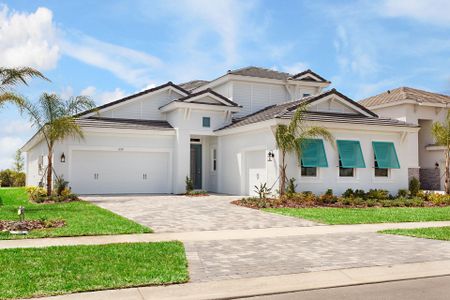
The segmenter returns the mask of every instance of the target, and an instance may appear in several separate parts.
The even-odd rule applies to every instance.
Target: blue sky
[[[194,79],[211,79],[223,74],[226,70],[251,65],[266,67],[294,73],[309,67],[333,82],[332,86],[356,100],[399,86],[409,86],[442,93],[450,93],[450,1],[442,0],[318,1],[222,0],[126,1],[52,1],[24,0],[0,1],[0,64],[7,66],[29,65],[40,69],[52,82],[33,81],[29,87],[18,90],[31,100],[36,100],[43,91],[58,92],[65,97],[81,94],[92,96],[97,103],[101,104],[170,80],[177,83]],[[11,166],[13,153],[34,133],[25,119],[20,117],[13,107],[5,107],[0,112],[0,169]]]

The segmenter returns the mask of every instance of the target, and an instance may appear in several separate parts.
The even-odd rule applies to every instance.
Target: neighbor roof
[[[358,102],[366,107],[370,107],[382,105],[387,105],[409,100],[410,101],[415,101],[419,103],[444,104],[450,103],[450,96],[426,91],[412,88],[408,87],[400,87],[395,89],[384,92],[375,96],[369,97]]]
[[[327,112],[305,112],[305,119],[309,121],[338,122],[336,123],[351,123],[371,125],[393,126],[414,127],[418,127],[416,125],[396,120],[379,118],[376,114],[347,97],[334,89],[330,90],[317,95],[305,97],[295,101],[269,106],[261,110],[242,118],[234,120],[231,124],[217,130],[219,130],[235,128],[272,119],[291,119],[296,110],[300,104],[305,102],[310,103],[320,99],[331,94],[335,94],[345,100],[350,102],[369,114],[369,116],[360,114],[329,113]]]
[[[250,66],[234,70],[230,70],[226,73],[228,74],[255,77],[272,79],[285,80],[297,80],[301,81],[304,80],[309,81],[326,82],[330,82],[325,79],[309,69],[297,74],[293,75],[286,72],[282,72],[270,69],[260,67]],[[318,78],[318,80],[312,77],[308,77],[297,79],[297,78],[307,74],[310,74]]]
[[[77,124],[82,127],[101,128],[127,129],[142,130],[170,130],[174,128],[166,121],[156,120],[147,120],[131,119],[117,118],[95,117],[88,117],[90,118],[78,119],[76,120]]]

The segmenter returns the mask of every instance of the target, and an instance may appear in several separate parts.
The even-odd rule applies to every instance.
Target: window
[[[340,158],[339,160],[339,177],[354,177],[354,168],[350,168],[342,167],[342,163]]]
[[[210,126],[210,117],[203,117],[202,119],[202,123],[203,127],[205,127],[209,128]]]
[[[374,156],[375,167],[374,172],[375,177],[389,177],[389,169],[387,168],[379,168],[379,166],[375,155]]]
[[[301,169],[301,176],[304,177],[317,177],[317,168],[315,167],[306,167],[302,166]]]
[[[211,161],[212,159],[211,165],[211,169],[214,173],[217,169],[217,149],[213,148],[211,156]]]

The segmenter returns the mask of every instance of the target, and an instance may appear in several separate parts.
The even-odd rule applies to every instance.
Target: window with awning
[[[394,143],[392,142],[376,142],[372,142],[375,157],[376,167],[382,169],[399,169],[400,166]]]
[[[301,142],[300,146],[301,150],[301,156],[300,158],[302,167],[328,167],[328,164],[325,151],[323,140],[319,139],[306,139]]]
[[[364,168],[366,167],[363,156],[360,143],[359,141],[347,140],[336,140],[337,144],[339,156],[340,166],[342,168]]]

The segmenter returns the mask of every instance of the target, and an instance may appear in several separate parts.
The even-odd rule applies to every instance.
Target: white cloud
[[[22,146],[24,141],[20,138],[12,136],[3,136],[5,137],[0,137],[0,170],[13,167],[12,166],[13,161],[13,157],[16,151]]]
[[[53,12],[47,8],[41,7],[31,13],[12,11],[5,5],[0,5],[0,61],[3,66],[13,67],[20,66],[32,66],[44,71],[56,67],[60,57],[64,55],[72,57],[82,62],[107,71],[131,85],[140,88],[152,82],[151,75],[163,66],[160,59],[147,53],[101,41],[82,33],[75,32],[56,26],[53,21]]]
[[[151,80],[151,73],[155,72],[157,68],[162,68],[162,62],[156,57],[146,53],[104,42],[83,34],[67,34],[65,38],[61,41],[61,45],[63,53],[83,62],[108,71],[133,86],[138,87],[148,84]]]
[[[308,64],[304,62],[297,62],[290,65],[283,66],[282,69],[284,71],[291,74],[296,74],[306,70],[307,68],[308,70]]]
[[[22,13],[14,11],[10,11],[6,5],[0,5],[0,61],[3,66],[11,67],[24,66],[30,66],[38,68],[42,70],[47,70],[56,67],[60,54],[60,48],[57,42],[57,30],[52,20],[52,11],[46,8],[40,7],[33,13]]]
[[[450,1],[446,0],[385,0],[383,4],[379,6],[381,14],[390,17],[405,17],[414,19],[423,22],[437,25],[450,26]]]

